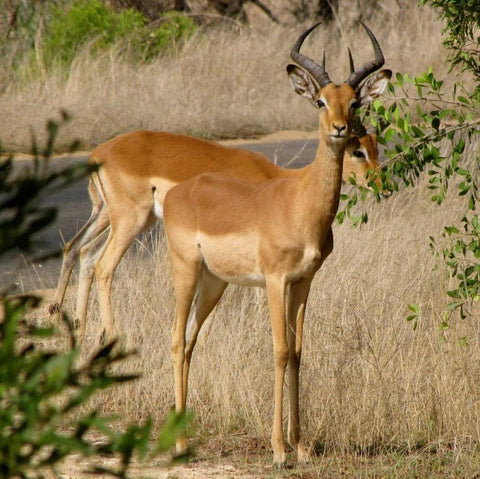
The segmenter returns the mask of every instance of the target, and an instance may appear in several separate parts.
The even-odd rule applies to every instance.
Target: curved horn
[[[381,49],[379,44],[374,35],[368,27],[361,21],[360,22],[361,24],[370,38],[374,49],[375,55],[375,59],[372,61],[366,63],[361,67],[357,70],[352,72],[346,83],[354,89],[356,89],[362,81],[369,75],[380,68],[384,64],[385,60]]]
[[[321,88],[325,87],[327,84],[332,83],[328,75],[325,71],[324,64],[321,66],[308,57],[300,53],[300,49],[305,39],[310,33],[314,29],[322,22],[319,22],[305,31],[297,40],[293,46],[290,53],[292,60],[302,67],[315,78]]]
[[[353,74],[355,70],[353,57],[351,51],[349,47],[347,47],[348,52],[349,56],[350,74]]]

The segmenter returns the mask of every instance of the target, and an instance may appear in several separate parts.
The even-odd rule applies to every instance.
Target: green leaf
[[[403,77],[401,73],[397,72],[396,74],[396,78],[398,85],[398,86],[402,87],[403,85]]]
[[[459,229],[454,226],[449,226],[444,228],[446,232],[448,235],[455,234],[459,234]]]
[[[409,310],[417,314],[421,313],[420,312],[420,307],[418,305],[414,304],[409,304],[407,305]]]

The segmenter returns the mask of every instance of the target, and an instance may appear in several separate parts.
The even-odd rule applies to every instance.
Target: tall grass
[[[32,71],[29,62],[14,72],[4,72],[0,97],[0,134],[5,147],[13,149],[27,149],[30,142],[29,129],[33,128],[40,134],[46,119],[56,115],[60,107],[66,109],[75,117],[70,126],[62,131],[60,142],[67,144],[74,138],[79,138],[86,147],[100,143],[119,133],[138,128],[158,129],[218,138],[249,136],[286,129],[316,129],[316,114],[307,102],[302,101],[293,94],[285,72],[291,46],[302,29],[302,25],[280,26],[269,24],[269,28],[221,27],[199,30],[175,53],[169,52],[146,65],[133,64],[125,51],[113,48],[106,53],[94,55],[88,46],[79,50],[70,69],[39,69]],[[454,78],[446,72],[445,53],[441,45],[441,24],[435,21],[435,14],[428,7],[400,7],[394,0],[385,1],[385,8],[364,16],[355,3],[345,0],[341,4],[339,18],[331,24],[323,26],[310,37],[304,47],[306,53],[319,60],[326,49],[328,70],[333,81],[341,82],[348,74],[347,46],[351,45],[357,65],[371,58],[372,50],[368,38],[357,22],[362,17],[376,34],[384,51],[388,67],[399,72],[418,73],[432,65],[441,77]]]
[[[458,199],[452,194],[442,208],[431,204],[427,185],[420,184],[416,190],[403,191],[380,203],[367,203],[370,221],[358,231],[346,224],[334,226],[335,248],[313,281],[305,328],[301,380],[302,425],[309,442],[327,450],[370,452],[394,447],[409,450],[425,447],[447,447],[462,452],[480,441],[480,347],[479,304],[475,305],[470,318],[462,321],[452,317],[449,329],[440,331],[446,304],[444,287],[447,271],[431,254],[428,238],[430,234],[440,239],[444,226],[457,219]],[[262,290],[230,286],[219,304],[205,324],[194,354],[188,406],[195,411],[199,434],[244,432],[268,440],[273,410],[273,354],[266,299]],[[139,348],[140,356],[129,366],[144,373],[140,381],[104,395],[98,405],[106,412],[121,411],[124,419],[139,420],[148,414],[161,420],[173,403],[173,379],[170,355],[170,333],[173,317],[174,301],[165,241],[161,227],[159,233],[151,232],[138,241],[119,266],[113,292],[114,311],[126,345]],[[90,349],[99,327],[96,302],[93,298],[90,310],[86,348]],[[409,303],[418,303],[422,309],[416,330],[407,319]]]

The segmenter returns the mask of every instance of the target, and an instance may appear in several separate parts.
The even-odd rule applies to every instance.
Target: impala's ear
[[[292,86],[296,93],[306,98],[316,106],[315,102],[318,94],[319,90],[316,84],[310,75],[306,71],[299,67],[290,63],[287,67],[287,73]]]
[[[369,77],[366,80],[361,86],[357,92],[357,98],[359,102],[363,105],[368,103],[377,98],[383,93],[392,75],[392,70],[384,69],[373,74]]]

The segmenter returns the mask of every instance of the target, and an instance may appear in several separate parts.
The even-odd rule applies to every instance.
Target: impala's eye
[[[316,104],[318,108],[321,108],[326,106],[326,105],[323,100],[318,99],[317,101],[316,99]]]
[[[354,150],[353,152],[353,156],[360,161],[364,161],[366,158],[365,154],[360,150]]]

